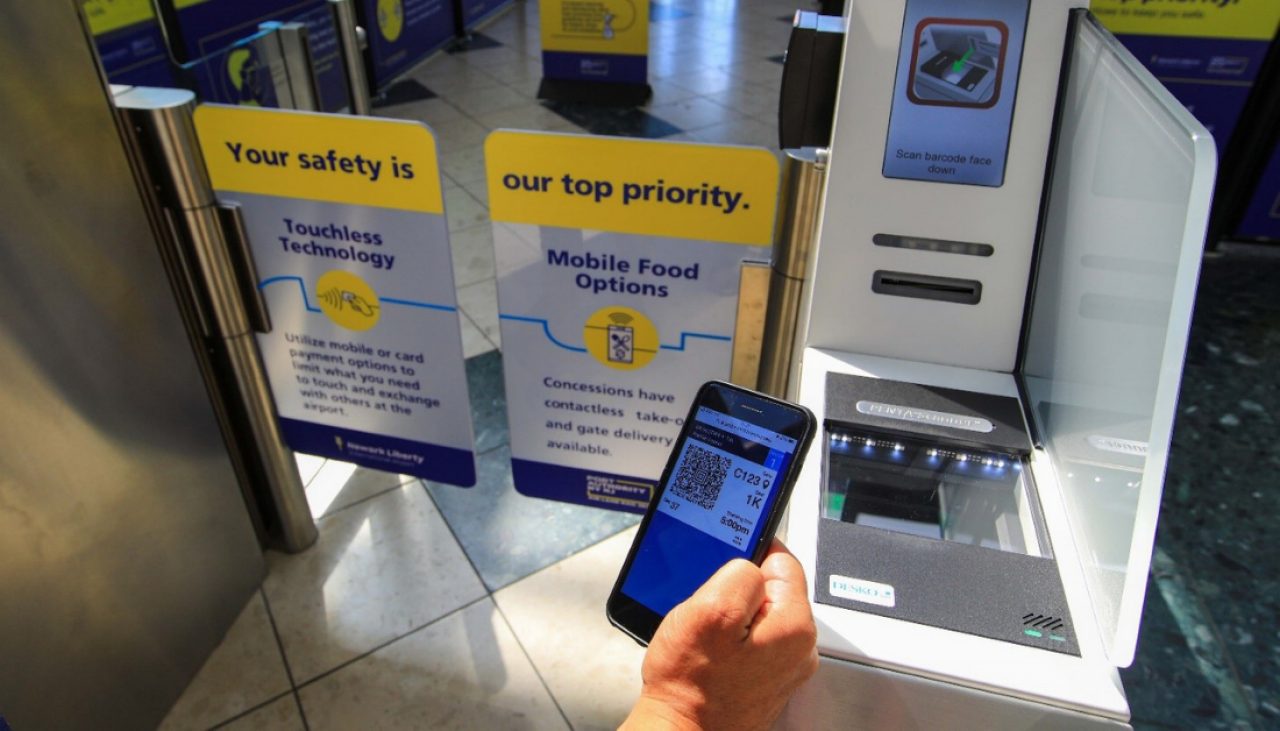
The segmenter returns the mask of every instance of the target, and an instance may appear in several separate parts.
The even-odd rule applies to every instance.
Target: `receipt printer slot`
[[[878,270],[873,274],[872,290],[879,294],[927,299],[963,304],[976,305],[981,299],[982,285],[980,281],[893,271]]]

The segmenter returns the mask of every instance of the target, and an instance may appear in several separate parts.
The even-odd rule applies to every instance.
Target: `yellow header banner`
[[[387,119],[219,105],[201,105],[195,113],[196,128],[213,185],[220,190],[443,214],[443,204],[435,141],[429,130],[418,123]]]
[[[648,54],[649,16],[649,0],[541,0],[539,4],[542,50],[549,51],[643,55]]]
[[[497,130],[486,139],[485,152],[491,214],[494,221],[674,237],[751,245],[771,245],[778,188],[778,164],[773,154],[762,148],[755,148]]]
[[[1249,40],[1271,40],[1275,35],[1280,18],[1280,0],[1091,0],[1090,9],[1108,29],[1117,34],[1176,36]]]
[[[154,11],[150,0],[84,0],[83,5],[84,11],[91,33],[96,36],[153,19]]]

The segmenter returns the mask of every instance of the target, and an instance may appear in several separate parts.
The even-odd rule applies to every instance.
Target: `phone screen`
[[[695,592],[722,565],[734,558],[751,559],[781,486],[798,446],[797,439],[702,405],[695,412],[673,468],[657,497],[658,501],[620,592],[662,616]]]

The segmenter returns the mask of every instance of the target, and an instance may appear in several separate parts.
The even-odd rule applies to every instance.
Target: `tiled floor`
[[[524,498],[512,490],[482,143],[487,132],[504,127],[776,146],[774,120],[780,65],[796,0],[653,2],[650,77],[655,96],[642,110],[606,110],[537,102],[540,65],[536,2],[520,2],[481,31],[492,43],[433,57],[410,75],[435,97],[379,106],[381,115],[426,121],[439,139],[479,458],[479,486],[466,491],[304,456],[298,460],[321,535],[317,545],[298,556],[270,553],[268,579],[166,720],[163,729],[425,729],[429,728],[600,729],[616,727],[638,691],[641,650],[606,624],[601,607],[632,535],[633,516]],[[1272,375],[1280,364],[1280,309],[1276,286],[1280,261],[1239,251],[1206,264],[1138,661],[1123,674],[1138,728],[1260,728],[1280,725],[1280,660],[1277,656],[1277,564],[1266,551],[1277,505],[1275,444],[1280,398]]]

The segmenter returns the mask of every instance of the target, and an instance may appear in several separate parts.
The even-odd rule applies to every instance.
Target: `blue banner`
[[[462,23],[465,30],[472,30],[475,25],[513,2],[513,0],[460,0],[459,4],[461,9]]]
[[[361,25],[365,28],[369,46],[367,56],[372,84],[378,90],[383,89],[399,76],[453,39],[456,26],[455,10],[450,0],[363,0],[359,6]]]
[[[1220,157],[1237,124],[1269,46],[1269,41],[1246,39],[1148,35],[1117,35],[1118,39],[1213,133]]]
[[[96,39],[97,48],[109,81],[114,84],[168,87],[175,85],[175,79],[159,25],[154,20],[102,35]]]
[[[269,66],[259,51],[258,42],[263,34],[257,33],[186,67],[187,84],[193,87],[200,99],[204,102],[275,108],[280,106]]]

